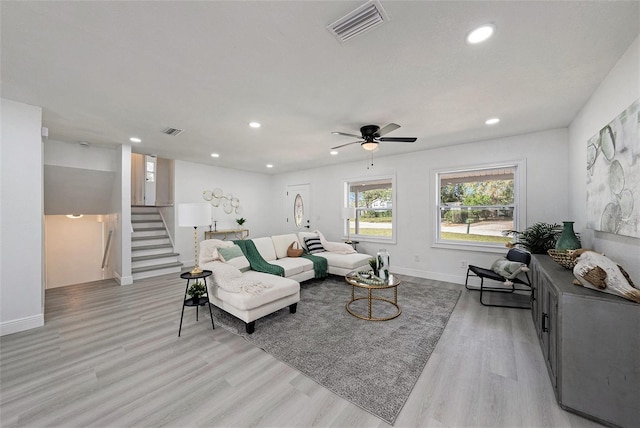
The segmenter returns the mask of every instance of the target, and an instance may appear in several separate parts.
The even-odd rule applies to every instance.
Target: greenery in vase
[[[375,258],[371,258],[370,260],[369,258],[369,264],[375,276],[376,275],[377,277],[378,273],[377,266],[377,262]]]
[[[241,218],[236,219],[236,223],[241,226],[246,222],[246,219],[241,217]]]
[[[555,248],[556,243],[562,232],[563,226],[558,224],[552,224],[541,222],[537,222],[527,228],[521,232],[513,230],[506,230],[502,232],[503,236],[514,235],[515,241],[506,245],[509,247],[515,247],[519,246],[534,254],[546,254],[549,249]]]
[[[188,294],[193,297],[195,298],[199,298],[205,294],[206,293],[206,289],[204,283],[198,280],[191,284],[191,285],[188,290]]]

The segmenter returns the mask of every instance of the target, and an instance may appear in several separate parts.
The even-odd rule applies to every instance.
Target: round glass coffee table
[[[346,282],[352,286],[351,299],[346,305],[346,310],[352,315],[360,319],[374,321],[384,321],[396,318],[402,313],[401,309],[397,302],[397,288],[401,281],[393,275],[390,275],[388,279],[381,282],[362,276],[357,272],[350,272],[345,277]],[[389,316],[375,317],[372,313],[372,301],[378,301],[387,303],[395,307],[395,313]],[[367,300],[368,313],[364,314],[358,312],[351,307],[353,303],[362,300]],[[375,290],[394,289],[394,296],[393,300],[377,295],[372,294]],[[365,296],[356,296],[355,289],[358,288],[368,291]]]

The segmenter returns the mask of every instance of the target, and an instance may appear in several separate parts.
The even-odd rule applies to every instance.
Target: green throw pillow
[[[227,248],[218,248],[219,253],[225,261],[228,261],[234,258],[244,256],[244,254],[241,249],[238,245],[234,245],[234,246]]]

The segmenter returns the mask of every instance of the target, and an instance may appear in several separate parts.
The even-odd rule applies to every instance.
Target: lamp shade
[[[348,219],[355,218],[356,216],[356,209],[352,207],[343,207],[342,210],[342,218],[344,219]]]
[[[179,226],[184,227],[194,227],[207,225],[211,224],[211,207],[209,203],[186,203],[184,204],[179,204],[178,209],[178,218]]]

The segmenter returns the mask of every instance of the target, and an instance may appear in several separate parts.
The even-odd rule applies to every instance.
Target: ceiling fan
[[[382,137],[386,134],[401,127],[393,122],[381,128],[376,125],[366,125],[360,128],[361,136],[353,134],[334,131],[332,134],[357,138],[360,140],[333,147],[332,150],[333,150],[353,144],[359,143],[365,150],[370,151],[377,149],[380,142],[399,142],[412,143],[416,141],[417,137]]]

